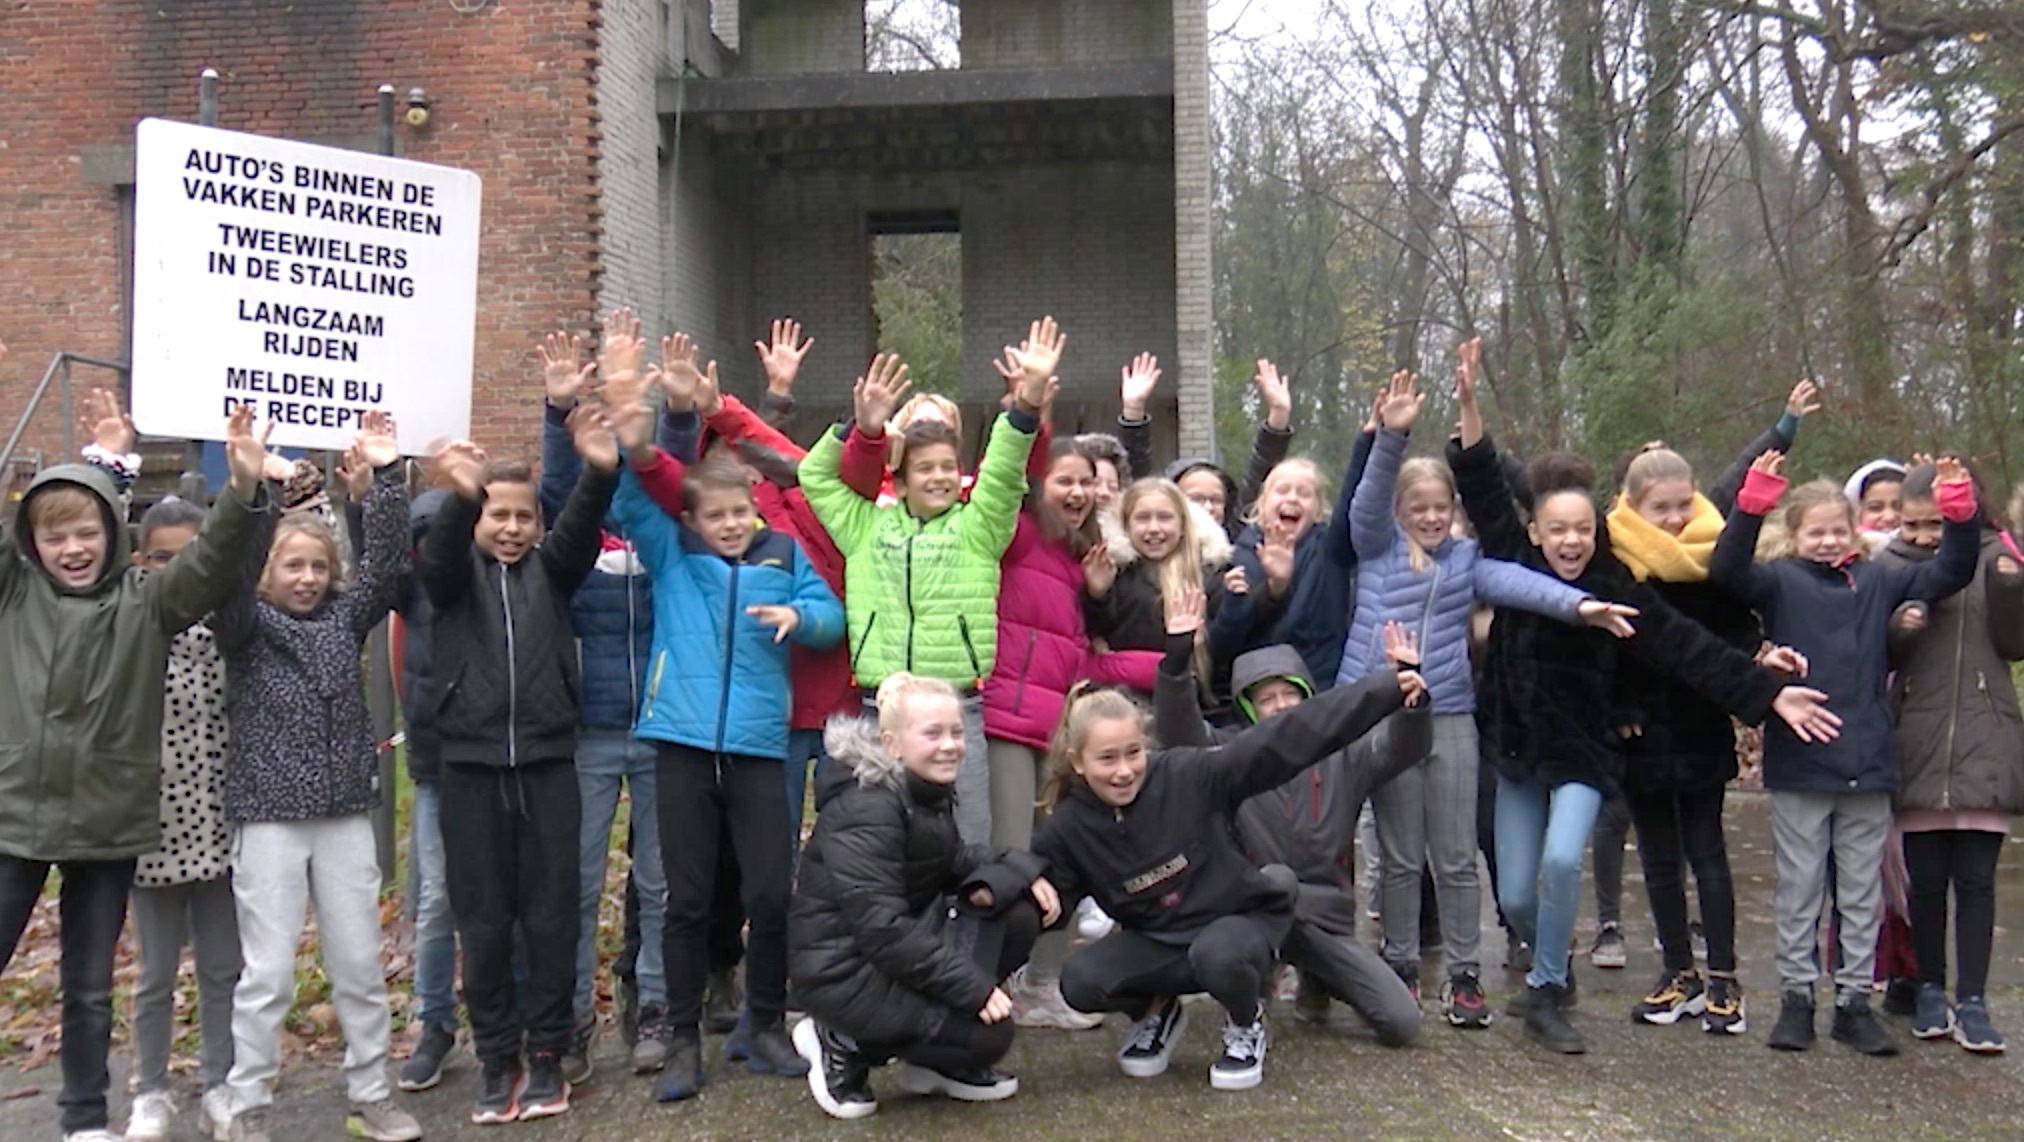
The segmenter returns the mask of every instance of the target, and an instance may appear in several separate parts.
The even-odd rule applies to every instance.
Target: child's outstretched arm
[[[1153,476],[1151,420],[1148,409],[1150,399],[1162,374],[1155,355],[1143,351],[1128,365],[1121,369],[1120,392],[1120,413],[1117,419],[1117,437],[1123,445],[1134,479]]]
[[[1013,406],[998,418],[986,443],[971,494],[969,508],[958,522],[964,544],[994,560],[1001,558],[1014,536],[1027,485],[1026,470],[1048,394],[1066,342],[1051,316],[1032,323],[1027,340],[1020,347],[1007,349],[1008,360],[1016,361],[1023,372],[1015,391]]]
[[[792,636],[795,642],[815,650],[826,650],[836,645],[843,635],[845,627],[845,612],[842,604],[808,559],[799,544],[793,545],[793,607],[800,617]]]
[[[360,639],[382,620],[398,599],[401,582],[412,570],[412,549],[408,538],[409,500],[393,418],[381,412],[368,412],[347,462],[372,473],[372,483],[363,506],[362,540],[357,557],[357,578],[351,589],[336,598],[335,606],[342,618]]]
[[[893,354],[880,354],[874,358],[867,373],[858,377],[853,390],[854,419],[825,432],[804,458],[799,472],[802,492],[820,523],[845,555],[859,548],[876,523],[879,511],[874,492],[868,496],[850,487],[841,470],[847,438],[853,425],[875,424],[881,430],[910,386],[906,366]]]
[[[557,331],[546,336],[537,350],[543,365],[544,399],[540,448],[541,472],[538,493],[544,519],[558,518],[569,493],[580,475],[582,464],[572,445],[566,419],[589,387],[598,363],[582,359],[582,337]]]
[[[1792,388],[1780,419],[1776,425],[1753,440],[1708,489],[1707,498],[1725,518],[1733,511],[1737,498],[1751,468],[1761,456],[1771,452],[1788,453],[1796,440],[1796,434],[1804,417],[1820,409],[1817,384],[1803,379]]]
[[[1774,573],[1755,564],[1755,551],[1764,518],[1776,505],[1787,485],[1782,473],[1783,453],[1772,449],[1753,461],[1717,542],[1709,567],[1709,578],[1743,602],[1762,612],[1776,591]]]
[[[1214,732],[1205,721],[1200,707],[1199,686],[1193,668],[1193,652],[1205,620],[1207,604],[1205,592],[1195,591],[1180,603],[1166,606],[1166,649],[1158,669],[1153,690],[1155,738],[1167,747],[1206,747],[1214,744]]]
[[[1514,498],[1494,442],[1485,434],[1472,445],[1464,445],[1460,440],[1450,440],[1447,450],[1447,460],[1454,473],[1463,508],[1475,530],[1480,551],[1489,558],[1515,562],[1532,546],[1518,517]]]
[[[602,550],[602,525],[618,485],[619,445],[608,418],[597,410],[582,406],[571,414],[570,425],[577,449],[586,466],[555,525],[535,552],[546,568],[551,582],[566,596],[572,595],[592,571]]]
[[[1550,575],[1514,563],[1488,558],[1479,558],[1474,568],[1474,586],[1475,598],[1494,607],[1522,609],[1573,624],[1584,624],[1606,630],[1620,638],[1629,636],[1634,632],[1630,620],[1639,614],[1636,608],[1616,602],[1598,600]]]
[[[613,423],[626,460],[610,511],[634,545],[650,574],[660,580],[680,557],[679,534],[674,521],[682,511],[682,464],[648,440],[652,412],[641,402],[613,411]]]
[[[1254,438],[1236,503],[1226,506],[1227,518],[1240,519],[1255,503],[1271,470],[1286,458],[1295,434],[1291,426],[1292,405],[1289,384],[1270,360],[1259,359],[1253,380],[1266,414]]]
[[[1379,406],[1380,427],[1362,477],[1351,498],[1350,535],[1353,555],[1359,561],[1379,558],[1389,551],[1397,537],[1393,508],[1393,500],[1412,425],[1416,422],[1424,398],[1418,392],[1418,377],[1405,371],[1395,374]]]
[[[244,569],[251,560],[264,561],[268,546],[262,541],[264,517],[273,514],[273,500],[260,480],[266,462],[265,434],[253,434],[253,405],[240,404],[227,422],[226,448],[231,474],[226,492],[217,497],[196,538],[147,582],[164,633],[180,633],[242,592]]]
[[[439,476],[452,492],[426,530],[418,555],[416,573],[433,608],[440,611],[458,603],[468,594],[475,579],[473,563],[474,530],[482,509],[484,491],[482,480],[486,454],[469,441],[457,441],[445,447],[435,459]]]
[[[1957,458],[1948,455],[1938,460],[1934,499],[1945,522],[1938,556],[1926,562],[1891,569],[1890,589],[1897,593],[1894,602],[1913,600],[1936,602],[1964,590],[1972,581],[1980,558],[1981,530],[1972,480]]]

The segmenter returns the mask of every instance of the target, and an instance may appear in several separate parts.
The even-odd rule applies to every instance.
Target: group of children
[[[1279,966],[1297,969],[1302,1018],[1346,1001],[1388,1046],[1419,1035],[1423,877],[1439,910],[1441,1016],[1460,1029],[1492,1022],[1480,961],[1479,823],[1501,917],[1533,955],[1512,1012],[1550,1049],[1581,1052],[1569,956],[1584,853],[1607,801],[1633,821],[1666,971],[1634,1018],[1746,1031],[1721,807],[1737,765],[1733,721],[1762,722],[1776,857],[1780,1049],[1812,1044],[1822,908],[1833,905],[1834,1037],[1873,1055],[1896,1049],[1868,1006],[1890,862],[1902,865],[1914,1034],[2000,1051],[1985,1005],[1996,858],[2024,791],[2024,727],[2007,665],[2024,657],[2024,556],[1968,464],[1955,456],[1787,489],[1780,473],[1813,388],[1705,494],[1681,456],[1654,444],[1619,465],[1613,502],[1580,456],[1500,457],[1476,407],[1479,345],[1459,349],[1460,430],[1445,456],[1407,456],[1424,395],[1404,372],[1379,391],[1334,499],[1292,440],[1287,382],[1260,361],[1262,423],[1243,484],[1201,458],[1150,475],[1152,358],[1125,367],[1116,433],[1058,437],[1049,422],[1066,337],[1045,318],[996,365],[1008,388],[972,475],[960,464],[960,413],[881,354],[853,387],[853,416],[803,450],[777,429],[808,343],[789,321],[757,345],[769,389],[760,411],[727,394],[686,336],[664,338],[657,365],[630,312],[610,314],[594,361],[566,334],[544,340],[542,470],[451,443],[412,504],[393,423],[373,414],[343,462],[344,511],[267,450],[243,407],[225,430],[233,479],[210,509],[169,499],[126,527],[132,429],[108,395],[88,400],[86,463],[48,469],[26,491],[0,564],[13,684],[0,693],[0,894],[10,955],[52,863],[62,871],[65,1138],[106,1140],[112,958],[130,894],[142,958],[131,1140],[166,1139],[174,1116],[166,1066],[181,949],[196,949],[207,1136],[264,1142],[306,907],[311,902],[345,1052],[350,1134],[405,1141],[421,1129],[392,1099],[372,811],[386,798],[360,672],[366,634],[395,611],[413,805],[419,1040],[396,1078],[410,1092],[435,1087],[459,1038],[455,969],[482,1073],[474,1123],[555,1116],[592,1072],[598,915],[618,804],[630,791],[628,941],[618,990],[632,1067],[668,1102],[704,1087],[703,1031],[729,1031],[724,1060],[806,1082],[831,1116],[872,1114],[874,1071],[893,1060],[900,1089],[976,1102],[1011,1097],[1019,1083],[998,1068],[1017,1026],[1080,1029],[1126,1014],[1119,1069],[1136,1078],[1165,1072],[1198,991],[1224,1010],[1216,1089],[1260,1083]],[[1357,940],[1354,838],[1361,810],[1375,818],[1379,948]],[[1697,969],[1683,884],[1693,869],[1709,964]],[[1947,893],[1956,905],[1956,1001],[1946,1001]],[[812,763],[816,826],[801,843]]]

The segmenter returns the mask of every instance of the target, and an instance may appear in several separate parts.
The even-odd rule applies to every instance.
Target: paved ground
[[[1420,1045],[1400,1051],[1381,1049],[1340,1006],[1329,1029],[1279,1020],[1264,1087],[1235,1095],[1211,1092],[1205,1081],[1217,1020],[1203,1010],[1166,1077],[1140,1083],[1120,1077],[1111,1059],[1115,1031],[1023,1033],[1008,1066],[1022,1077],[1022,1093],[1004,1104],[977,1107],[892,1096],[869,1121],[837,1124],[820,1115],[801,1082],[758,1078],[716,1066],[704,1097],[684,1106],[655,1106],[644,1079],[608,1077],[583,1089],[570,1116],[502,1131],[471,1127],[465,1117],[475,1087],[475,1063],[462,1056],[439,1090],[405,1100],[435,1138],[507,1137],[533,1142],[668,1139],[931,1139],[963,1133],[974,1139],[1185,1138],[1583,1139],[1610,1140],[2024,1138],[2024,939],[1999,928],[1991,1000],[1998,1023],[2019,1043],[2017,1055],[1971,1058],[1951,1043],[1915,1043],[1897,1022],[1906,1053],[1894,1059],[1865,1059],[1826,1039],[1811,1053],[1795,1056],[1768,1051],[1762,1044],[1776,1005],[1769,944],[1771,865],[1763,799],[1746,795],[1732,799],[1730,824],[1743,922],[1744,977],[1751,1002],[1749,1035],[1731,1041],[1684,1028],[1634,1027],[1626,1012],[1658,972],[1634,858],[1626,898],[1634,954],[1627,972],[1582,969],[1581,1007],[1574,1020],[1590,1041],[1590,1054],[1569,1060],[1537,1049],[1508,1019],[1475,1035],[1432,1025]],[[342,1090],[333,1071],[291,1074],[279,1100],[285,1119],[276,1137],[290,1141],[342,1137]],[[55,1139],[54,1067],[27,1074],[0,1069],[0,1139]],[[1999,918],[2024,918],[2024,843],[2006,853]],[[617,1076],[616,1037],[605,1042],[602,1071]],[[1516,983],[1493,970],[1489,981],[1499,1003]],[[198,1137],[187,1121],[178,1140]]]

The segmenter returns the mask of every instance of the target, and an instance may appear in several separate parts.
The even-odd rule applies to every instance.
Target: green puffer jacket
[[[882,508],[845,487],[838,474],[846,424],[824,434],[800,464],[800,486],[814,512],[845,558],[847,637],[856,684],[871,689],[897,670],[944,680],[962,690],[979,690],[995,664],[1000,561],[1013,536],[1026,487],[1025,470],[1038,421],[1015,410],[996,419],[967,502],[959,502],[924,524],[899,504]]]
[[[75,464],[50,468],[35,478],[17,516],[25,522],[29,503],[55,485],[79,486],[100,500],[110,541],[101,576],[91,587],[74,590],[59,587],[36,559],[32,541],[18,545],[11,530],[0,535],[0,800],[0,854],[40,861],[117,860],[142,856],[159,849],[161,758],[167,652],[172,637],[200,620],[244,585],[243,569],[254,556],[258,512],[268,510],[264,490],[250,506],[228,491],[219,497],[196,538],[162,570],[148,575],[130,563],[131,544],[112,479],[94,467]]]

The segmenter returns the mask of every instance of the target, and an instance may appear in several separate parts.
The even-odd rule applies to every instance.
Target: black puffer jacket
[[[1084,781],[1076,780],[1035,837],[1034,850],[1043,860],[1066,905],[1088,894],[1124,928],[1168,944],[1188,944],[1215,919],[1240,913],[1292,913],[1293,897],[1252,864],[1233,838],[1232,825],[1239,806],[1247,799],[1277,788],[1356,741],[1403,705],[1396,673],[1384,669],[1353,685],[1338,687],[1213,747],[1164,748],[1149,760],[1136,800],[1118,809],[1103,803]]]
[[[958,895],[984,885],[1003,906],[1020,898],[1043,870],[1033,854],[961,844],[952,813],[953,787],[930,784],[908,772],[880,746],[870,720],[838,717],[825,730],[825,747],[837,762],[816,791],[820,816],[802,857],[789,914],[789,969],[797,1004],[823,1022],[865,1043],[905,1042],[921,1034],[930,1011],[941,1006],[967,1015],[979,1011],[998,982],[945,939],[944,930]]]
[[[433,676],[430,703],[444,763],[514,766],[574,756],[580,680],[568,601],[592,569],[601,551],[601,525],[617,485],[617,475],[587,466],[558,521],[542,542],[515,564],[503,566],[477,549],[472,534],[483,504],[454,495],[429,528],[422,545],[418,573],[435,611],[432,623]]]
[[[416,781],[438,781],[441,775],[440,736],[436,729],[432,699],[433,659],[432,608],[420,581],[411,573],[403,577],[395,605],[403,624],[401,709],[406,740],[406,757],[411,778]],[[414,497],[409,510],[411,545],[418,548],[436,516],[450,499],[448,491],[433,489]]]
[[[371,720],[365,705],[360,656],[365,637],[386,615],[410,563],[407,530],[408,498],[400,463],[378,470],[364,507],[363,545],[354,582],[306,616],[291,614],[245,589],[214,614],[211,625],[226,663],[226,713],[230,727],[224,793],[225,818],[234,822],[296,821],[340,817],[369,811],[380,803],[378,755]]]
[[[1673,610],[1654,592],[1638,584],[1610,551],[1608,533],[1598,514],[1595,553],[1574,586],[1594,598],[1628,603],[1640,609],[1632,639],[1619,640],[1606,632],[1512,609],[1497,612],[1483,656],[1483,677],[1476,701],[1481,755],[1510,781],[1535,781],[1549,788],[1579,782],[1612,796],[1619,790],[1624,766],[1618,727],[1641,724],[1639,713],[1623,701],[1614,682],[1624,662],[1638,660],[1683,683],[1747,722],[1762,722],[1783,684],[1779,677]],[[1494,446],[1487,437],[1469,450],[1452,441],[1447,454],[1464,505],[1486,556],[1514,561],[1548,575],[1555,573],[1539,548],[1526,538]]]

